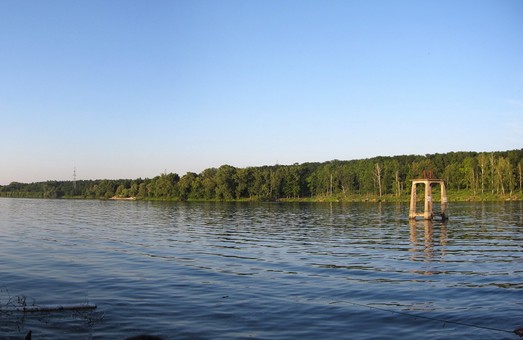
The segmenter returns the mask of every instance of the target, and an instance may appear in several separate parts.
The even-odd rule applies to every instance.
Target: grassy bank
[[[322,195],[310,197],[281,198],[274,200],[269,200],[257,197],[246,198],[225,200],[215,199],[189,199],[183,200],[176,197],[169,197],[165,198],[157,197],[138,197],[132,200],[143,201],[153,201],[176,202],[186,201],[191,202],[268,202],[272,201],[283,202],[387,202],[406,203],[410,202],[410,192],[399,196],[390,194],[381,196],[369,194],[333,195]],[[494,202],[509,201],[523,201],[523,193],[517,192],[504,194],[488,193],[481,193],[465,190],[458,191],[447,191],[447,195],[449,202],[485,202],[490,201]],[[40,193],[23,193],[19,195],[16,193],[0,193],[0,197],[21,198],[56,198],[54,197],[45,197]],[[75,196],[63,196],[59,199],[99,199],[106,200],[111,199],[106,197],[98,197],[77,195]],[[433,192],[435,201],[439,201],[439,192]],[[418,200],[423,199],[423,196],[418,194]]]
[[[352,195],[340,195],[320,196],[304,198],[282,198],[277,201],[284,202],[389,202],[406,203],[410,202],[410,192],[399,196],[393,195],[360,195],[356,194]],[[523,201],[523,193],[519,192],[510,194],[480,193],[475,193],[472,191],[462,190],[460,191],[448,191],[447,195],[449,202],[482,202],[491,201],[495,202],[506,201]],[[433,195],[436,201],[439,201],[439,193]],[[422,200],[423,196],[418,196],[418,200]]]

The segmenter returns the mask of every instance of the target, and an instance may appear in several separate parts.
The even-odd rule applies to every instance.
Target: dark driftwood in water
[[[32,306],[26,306],[14,307],[0,308],[0,311],[15,312],[51,312],[71,310],[89,310],[96,309],[98,306],[91,304],[81,304],[77,305],[54,305]]]

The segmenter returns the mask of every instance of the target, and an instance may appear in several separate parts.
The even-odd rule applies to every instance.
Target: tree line
[[[446,180],[448,193],[464,192],[472,196],[507,197],[517,195],[521,198],[523,182],[523,149],[500,152],[451,152],[443,154],[407,155],[345,161],[335,160],[324,162],[239,168],[228,165],[206,169],[200,173],[189,172],[181,177],[175,173],[165,173],[150,179],[141,179],[57,181],[36,182],[27,184],[14,182],[5,186],[0,186],[0,196],[7,197],[62,198],[73,197],[107,199],[114,197],[132,197],[143,200],[151,199],[166,200],[251,200],[270,201],[286,199],[349,199],[357,197],[390,198],[405,199],[410,193],[410,179],[423,177],[423,171],[431,171],[436,177]]]

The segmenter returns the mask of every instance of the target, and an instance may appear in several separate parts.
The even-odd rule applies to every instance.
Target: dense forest
[[[421,178],[424,171],[432,171],[435,177],[446,180],[449,197],[461,199],[521,199],[523,179],[523,149],[500,152],[452,152],[444,154],[410,155],[344,161],[336,160],[320,163],[310,163],[239,168],[227,165],[216,168],[208,168],[198,174],[189,172],[181,177],[174,173],[165,173],[150,179],[51,181],[26,184],[14,182],[5,186],[0,186],[0,196],[7,197],[58,198],[98,198],[102,199],[131,197],[142,200],[152,199],[163,200],[257,200],[264,201],[287,200],[406,200],[410,192],[410,179]]]

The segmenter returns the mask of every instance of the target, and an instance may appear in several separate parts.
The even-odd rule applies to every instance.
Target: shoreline
[[[135,197],[126,197],[116,196],[112,196],[114,197],[110,197],[109,200],[114,200],[131,201],[135,201],[138,199]]]
[[[410,201],[410,194],[401,196],[383,195],[380,197],[377,195],[367,195],[329,196],[304,197],[288,198],[280,198],[273,200],[263,199],[256,197],[236,199],[229,199],[225,200],[221,199],[182,199],[178,197],[159,198],[157,197],[137,197],[133,196],[127,197],[116,196],[108,197],[63,196],[54,198],[48,197],[43,197],[37,193],[21,195],[14,194],[6,195],[0,192],[0,198],[23,198],[46,199],[74,199],[97,200],[124,201],[148,201],[171,202],[266,202],[289,203],[404,203],[408,204]],[[523,202],[523,193],[514,193],[510,195],[482,194],[475,194],[463,192],[459,193],[447,192],[448,200],[450,202]],[[439,199],[434,201],[439,204]]]

